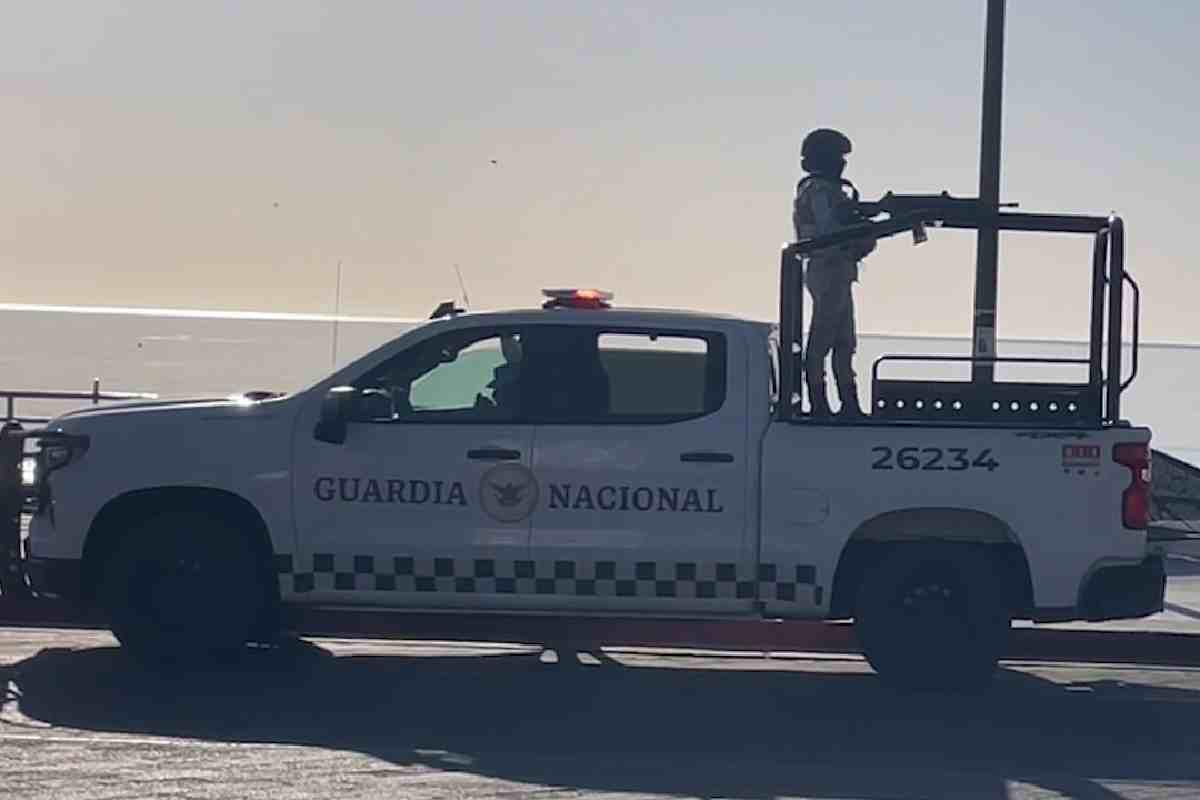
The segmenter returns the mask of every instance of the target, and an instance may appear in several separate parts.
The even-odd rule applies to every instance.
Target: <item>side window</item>
[[[479,400],[495,403],[495,373],[504,363],[499,337],[490,338],[471,343],[452,354],[452,360],[446,360],[414,379],[410,386],[408,400],[414,412],[428,411],[437,412],[462,411],[475,408]]]
[[[617,330],[577,326],[535,326],[527,331],[521,393],[526,400],[524,410],[533,422],[589,424],[639,424],[668,423],[702,416],[718,410],[724,402],[726,388],[724,337],[718,334],[644,330]]]
[[[710,386],[711,370],[709,342],[703,338],[665,334],[621,333],[602,333],[599,337],[600,357],[610,377],[610,402],[609,415],[614,418],[630,418],[652,420],[669,420],[700,416],[716,410],[723,400],[723,386]]]
[[[362,421],[385,422],[436,422],[511,421],[520,416],[519,397],[516,386],[521,354],[521,335],[518,331],[474,330],[451,332],[416,345],[374,369],[354,384],[361,392],[359,412],[355,416]]]

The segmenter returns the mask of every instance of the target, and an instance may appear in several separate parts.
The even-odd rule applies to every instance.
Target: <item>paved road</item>
[[[968,798],[1194,798],[1200,795],[1200,669],[1009,664],[991,691],[975,696],[901,695],[888,690],[855,657],[622,651],[575,655],[556,664],[550,653],[509,646],[317,640],[250,654],[238,664],[207,674],[161,675],[127,663],[106,633],[0,628],[0,796],[7,798],[334,798],[641,797]]]

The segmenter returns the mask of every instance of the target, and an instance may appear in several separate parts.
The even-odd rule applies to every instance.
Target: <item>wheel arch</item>
[[[252,502],[233,492],[218,488],[169,485],[133,490],[114,497],[105,503],[90,525],[84,543],[81,567],[82,599],[88,603],[96,602],[102,566],[134,522],[167,511],[190,510],[218,517],[231,524],[249,538],[272,603],[279,604],[279,590],[275,564],[275,554],[265,519]]]
[[[829,616],[836,618],[852,618],[859,587],[867,569],[894,549],[913,543],[932,543],[985,548],[1006,572],[1005,584],[1012,589],[1011,605],[1015,616],[1026,614],[1033,608],[1032,579],[1026,552],[1014,530],[1005,522],[992,514],[972,509],[949,507],[917,507],[884,512],[863,522],[849,537],[840,554],[835,571]]]

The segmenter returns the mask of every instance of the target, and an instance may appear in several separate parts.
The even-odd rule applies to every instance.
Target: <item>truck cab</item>
[[[757,445],[768,421],[766,325],[689,313],[556,307],[523,312],[466,315],[428,326],[317,387],[316,399],[343,384],[351,387],[340,410],[313,401],[298,411],[293,437],[293,496],[297,552],[291,589],[301,602],[344,602],[522,610],[701,613],[745,613],[753,608],[754,539]]]

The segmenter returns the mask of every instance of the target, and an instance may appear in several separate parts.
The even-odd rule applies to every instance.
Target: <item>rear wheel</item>
[[[268,611],[261,570],[247,536],[224,519],[196,512],[180,511],[160,514],[141,522],[123,538],[105,566],[102,594],[114,634],[124,647],[140,658],[162,662],[200,659],[236,652],[248,641]]]
[[[885,682],[899,687],[925,689],[977,689],[988,683],[1004,650],[1011,619],[999,565],[982,550],[971,546],[911,544],[899,546],[864,576],[857,603],[856,630],[868,661]]]

